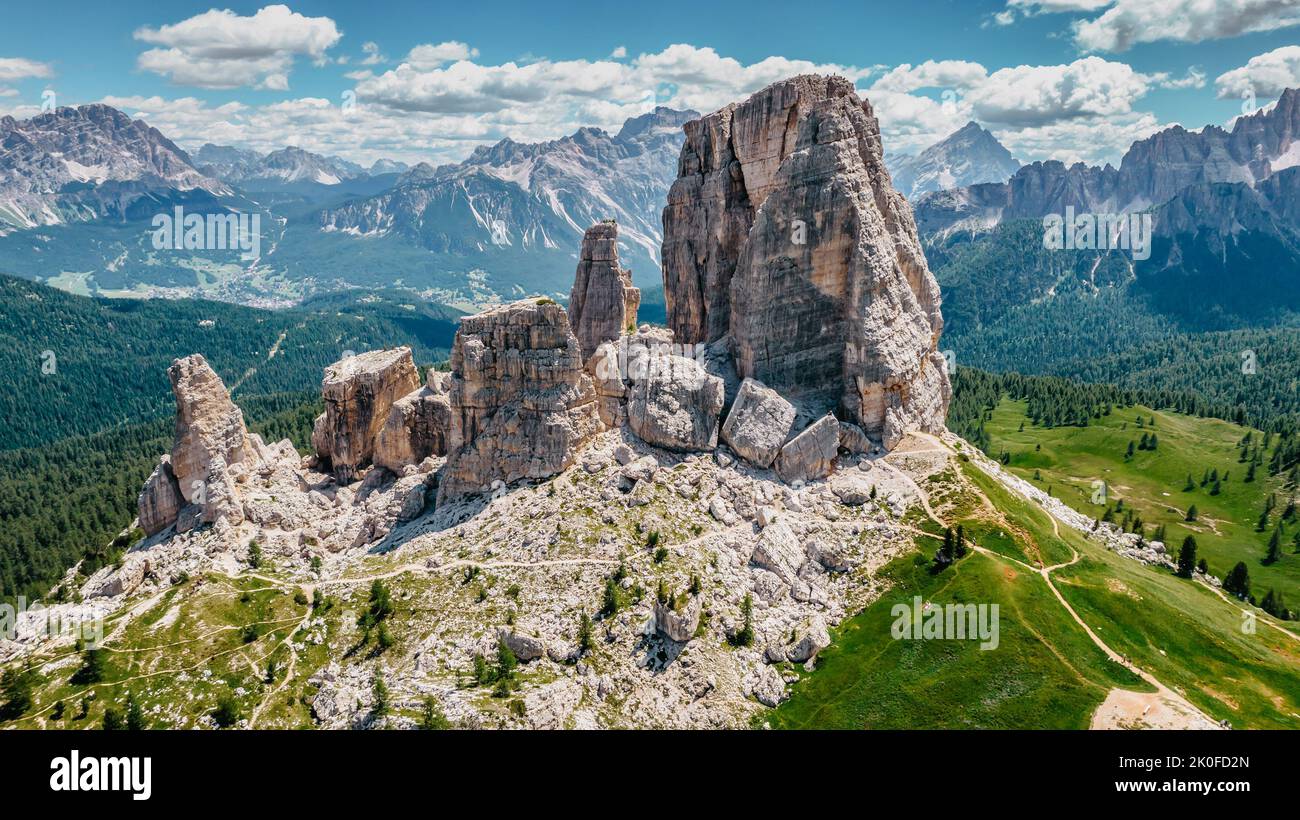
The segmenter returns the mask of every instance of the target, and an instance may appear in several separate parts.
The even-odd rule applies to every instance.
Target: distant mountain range
[[[435,252],[466,257],[529,254],[533,264],[560,263],[562,276],[570,276],[583,231],[599,219],[614,218],[620,223],[620,237],[627,246],[624,257],[639,284],[659,284],[659,250],[662,239],[661,215],[668,189],[676,175],[684,123],[699,116],[697,112],[661,108],[627,121],[616,136],[594,128],[582,128],[570,136],[544,143],[526,144],[507,139],[475,150],[465,162],[433,168],[424,163],[403,174],[392,189],[320,213],[321,229],[362,237],[393,236]]]
[[[1024,166],[1005,183],[978,184],[924,195],[915,202],[917,224],[935,249],[956,242],[1000,241],[999,226],[1073,212],[1081,214],[1150,213],[1154,237],[1149,258],[1119,253],[1135,289],[1155,312],[1175,318],[1182,326],[1224,328],[1270,321],[1300,308],[1300,99],[1300,90],[1287,90],[1274,106],[1239,118],[1230,131],[1211,125],[1196,133],[1177,125],[1133,144],[1117,168],[1047,161]],[[1033,269],[1029,259],[1005,261],[1003,267]],[[984,287],[998,288],[998,282],[984,282]]]
[[[62,108],[22,121],[0,116],[0,233],[12,230],[108,218],[125,219],[132,204],[162,192],[196,192],[214,197],[232,193],[225,182],[196,170],[188,154],[157,130],[107,105],[96,104],[72,108]]]
[[[916,155],[898,154],[886,154],[885,161],[895,187],[911,201],[924,194],[982,183],[1003,183],[1020,169],[1020,164],[992,134],[974,122],[969,122],[962,128]]]
[[[1286,90],[1275,105],[1238,119],[1230,132],[1213,124],[1196,133],[1177,125],[1135,143],[1122,158],[1119,168],[1089,166],[1079,163],[1068,167],[1059,161],[1036,162],[1022,168],[1005,182],[970,185],[922,197],[914,205],[922,229],[932,232],[956,226],[968,228],[990,227],[1006,219],[1037,218],[1072,207],[1078,212],[1111,213],[1142,211],[1165,205],[1194,187],[1222,183],[1255,189],[1275,174],[1300,165],[1300,90]]]
[[[369,169],[340,158],[321,156],[293,146],[263,155],[253,151],[208,143],[193,154],[194,161],[203,173],[233,183],[244,185],[261,181],[276,180],[284,182],[312,182],[324,185],[337,185],[345,180],[401,173],[409,167],[404,163],[386,159],[377,160]]]

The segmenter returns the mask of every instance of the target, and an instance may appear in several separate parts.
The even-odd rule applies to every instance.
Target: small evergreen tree
[[[126,703],[126,708],[125,729],[133,731],[139,731],[147,729],[146,720],[142,707],[132,692],[128,692]]]
[[[1223,581],[1223,589],[1227,592],[1242,600],[1249,598],[1250,594],[1250,583],[1248,569],[1244,562],[1238,562]]]
[[[1281,557],[1280,542],[1280,529],[1275,529],[1268,543],[1267,548],[1266,555],[1264,559],[1264,564],[1272,564],[1278,561]]]
[[[1180,549],[1177,561],[1177,574],[1182,577],[1187,578],[1191,578],[1197,561],[1197,542],[1193,536],[1187,535]]]

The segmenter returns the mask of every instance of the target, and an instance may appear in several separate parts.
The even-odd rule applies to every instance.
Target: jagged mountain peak
[[[188,153],[143,120],[135,119],[108,104],[97,103],[73,107],[61,107],[21,121],[8,116],[0,120],[0,134],[5,150],[0,156],[0,230],[88,220],[111,214],[120,215],[138,198],[176,191],[200,190],[213,195],[226,195],[230,190],[218,180],[196,169]]]
[[[907,196],[913,198],[932,192],[982,183],[1005,181],[1019,169],[1019,164],[993,134],[974,121],[970,121],[961,128],[914,156],[896,155],[885,157],[895,187]]]

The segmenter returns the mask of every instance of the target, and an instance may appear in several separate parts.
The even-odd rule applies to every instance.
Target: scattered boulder
[[[150,570],[150,561],[138,556],[127,556],[120,568],[109,575],[95,593],[95,597],[115,597],[132,593],[139,587]]]
[[[870,453],[873,448],[872,443],[867,435],[856,424],[841,421],[839,425],[839,448],[853,455]]]
[[[545,644],[541,639],[531,636],[503,627],[498,630],[498,638],[503,641],[520,662],[526,663],[542,657],[546,652]]]
[[[828,477],[833,470],[839,444],[839,422],[829,413],[801,432],[782,447],[776,461],[776,472],[785,482],[808,481]]]
[[[758,467],[766,468],[771,466],[791,432],[797,415],[795,407],[775,391],[752,379],[745,379],[741,385],[721,430],[722,438],[736,454]]]
[[[800,638],[787,650],[787,659],[794,663],[803,663],[812,659],[823,649],[830,645],[830,637],[824,620],[818,615],[814,615],[808,625],[803,629]]]
[[[662,635],[675,642],[683,643],[692,639],[699,626],[702,610],[702,600],[700,595],[689,595],[680,610],[674,608],[673,601],[663,603],[656,600],[654,606],[654,615],[655,629]]]
[[[408,346],[389,350],[370,351],[346,358],[326,368],[322,385],[325,413],[316,420],[311,440],[319,458],[329,463],[339,484],[351,484],[363,467],[371,463],[380,431],[388,423],[393,404],[419,388],[419,378]],[[391,436],[391,444],[397,448],[396,436]]]
[[[813,538],[806,543],[805,550],[807,557],[829,571],[838,572],[847,572],[857,564],[847,556],[842,549],[831,542],[820,538]]]
[[[651,357],[645,377],[634,382],[628,409],[629,426],[645,442],[671,450],[682,451],[712,450],[717,446],[718,418],[724,399],[724,386],[721,378],[709,375],[695,360],[673,355],[657,355]]]
[[[751,554],[751,563],[774,574],[787,584],[793,584],[804,561],[804,555],[799,546],[798,540],[788,524],[782,521],[775,521],[769,526],[763,529]]]

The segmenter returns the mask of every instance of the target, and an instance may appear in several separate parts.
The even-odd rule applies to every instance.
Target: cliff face
[[[319,457],[329,460],[338,482],[347,484],[373,459],[376,439],[388,420],[394,403],[418,389],[419,378],[408,346],[390,350],[373,351],[349,357],[327,368],[322,384],[325,413],[317,419],[311,442]]]
[[[510,482],[525,478],[546,478],[573,464],[575,449],[601,429],[592,379],[583,372],[580,348],[564,309],[550,300],[524,300],[463,319],[452,353],[449,395],[451,418],[447,439],[448,461],[439,476],[438,503],[487,489],[493,481]]]
[[[602,221],[587,229],[583,238],[578,266],[568,308],[569,322],[580,344],[584,360],[590,357],[601,343],[618,339],[629,325],[635,326],[641,291],[632,285],[631,271],[619,267],[618,225],[611,221]]]
[[[212,462],[219,456],[226,466],[242,463],[252,456],[252,448],[241,411],[231,400],[225,385],[200,353],[173,362],[168,371],[177,406],[174,443],[170,460],[170,470],[186,503],[202,504],[205,484]]]
[[[835,408],[891,447],[907,430],[942,431],[950,390],[944,362],[936,347],[942,326],[938,286],[927,267],[909,205],[892,186],[883,162],[879,128],[870,107],[843,78],[803,76],[769,86],[738,106],[730,106],[688,125],[678,181],[674,184],[665,213],[664,277],[669,322],[680,341],[713,341],[730,333],[738,376],[752,378],[817,410]]]

